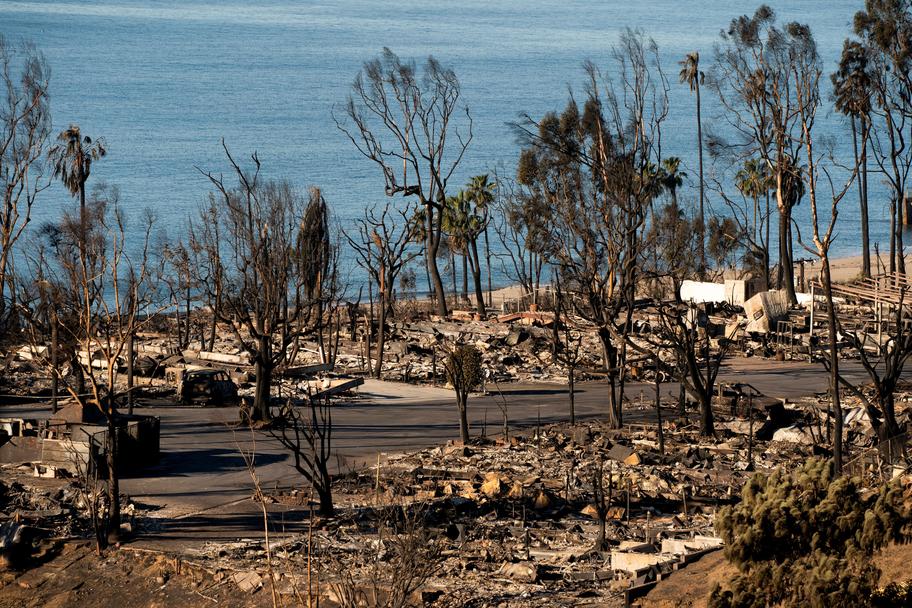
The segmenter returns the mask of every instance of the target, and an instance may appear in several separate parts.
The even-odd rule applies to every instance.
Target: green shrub
[[[726,591],[716,586],[709,603],[712,608],[759,608],[774,605],[816,608],[909,605],[874,602],[879,571],[871,559],[872,555],[887,543],[908,541],[912,536],[912,513],[899,484],[888,484],[869,496],[864,495],[856,480],[844,477],[833,479],[829,462],[813,458],[797,470],[780,469],[768,476],[756,475],[746,484],[739,504],[719,511],[715,527],[726,543],[725,555],[739,570]],[[893,596],[888,593],[882,601],[889,602]]]

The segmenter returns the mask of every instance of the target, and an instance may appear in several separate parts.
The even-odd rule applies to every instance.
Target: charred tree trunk
[[[902,432],[895,415],[894,391],[890,390],[884,393],[881,397],[881,410],[884,415],[884,430],[887,438],[894,438]]]
[[[862,168],[860,179],[858,186],[862,247],[862,276],[866,278],[871,278],[871,266],[869,240],[868,211],[866,197],[866,170]],[[852,130],[853,144],[856,167],[866,163],[865,159],[866,151],[863,149],[860,154],[858,143],[858,136],[855,116],[850,117]],[[862,134],[863,140],[862,148],[866,148],[866,139],[864,130]],[[862,130],[865,128],[862,121]],[[865,120],[861,117],[860,121]]]
[[[192,299],[189,284],[186,289],[185,298],[185,335],[188,348],[191,340],[191,301]]]
[[[488,293],[487,306],[492,308],[493,304],[492,300],[493,294],[491,268],[491,258],[488,228],[488,224],[486,221],[484,231],[485,243],[486,265],[487,279]]]
[[[467,418],[467,391],[463,390],[457,390],[456,394],[457,400],[457,406],[459,415],[460,437],[462,442],[466,444],[470,441],[469,426]]]
[[[58,338],[59,332],[58,328],[59,322],[55,312],[52,315],[51,348],[51,364],[52,370],[51,399],[52,413],[56,413],[58,409],[59,370],[58,361],[58,356],[59,340]]]
[[[384,294],[381,299],[381,304],[379,312],[379,321],[377,345],[377,359],[374,374],[375,378],[380,379],[381,377],[384,353],[387,309],[386,304],[388,295]]]
[[[833,447],[834,467],[837,475],[841,475],[843,462],[843,416],[839,392],[839,383],[837,332],[837,324],[832,292],[830,267],[828,257],[825,253],[822,259],[824,288],[828,309],[827,317],[830,348],[830,387],[834,416],[834,430]]]
[[[659,445],[659,450],[661,454],[665,454],[663,423],[661,409],[661,398],[660,389],[661,385],[658,366],[656,367],[655,384],[655,403],[657,419],[657,437]]]
[[[599,461],[593,474],[593,478],[592,482],[594,503],[599,525],[597,538],[593,547],[593,551],[600,552],[606,550],[607,546],[606,529],[607,519],[613,492],[613,476],[609,471],[609,481],[607,494],[604,487],[604,466],[603,462]]]
[[[455,259],[455,255],[451,248],[450,251],[450,260],[449,264],[451,272],[452,286],[452,292],[454,299],[453,304],[454,308],[458,308],[458,300],[457,273]]]
[[[701,427],[700,434],[703,436],[714,436],[714,418],[712,410],[712,391],[707,388],[701,396]]]
[[[568,384],[569,394],[570,416],[570,424],[576,424],[575,407],[575,366],[571,363],[568,367]]]
[[[890,240],[889,263],[889,271],[891,275],[897,271],[897,241],[896,237],[897,229],[897,212],[898,204],[895,200],[891,200],[890,207]]]
[[[436,261],[436,257],[439,249],[439,233],[435,236],[433,221],[431,217],[431,207],[426,205],[428,220],[426,228],[425,247],[426,269],[433,285],[436,296],[436,306],[437,314],[442,317],[446,317],[448,313],[445,291]]]
[[[604,328],[600,328],[598,332],[603,352],[603,360],[609,385],[609,402],[608,421],[611,428],[619,428],[622,424],[622,418],[621,413],[622,405],[619,401],[617,375],[617,365],[618,353],[617,348],[613,345],[609,331]]]
[[[255,368],[256,382],[253,409],[251,416],[253,420],[264,421],[269,420],[270,414],[272,371],[271,344],[269,336],[259,336],[258,351],[255,358]]]
[[[70,363],[75,382],[75,391],[80,397],[86,393],[86,385],[85,374],[79,357],[78,348],[76,348],[73,352]],[[89,357],[91,357],[91,353],[89,353]]]
[[[108,395],[108,400],[106,462],[108,478],[107,490],[109,505],[109,511],[107,521],[107,540],[109,544],[116,544],[120,539],[121,509],[120,510],[118,456],[118,436],[116,424],[116,416],[113,395]]]
[[[680,381],[679,386],[678,406],[677,411],[678,415],[682,417],[686,415],[686,389],[684,383]]]
[[[791,241],[791,227],[790,222],[791,214],[791,210],[786,208],[780,207],[779,224],[779,256],[780,260],[779,269],[779,289],[785,289],[790,305],[794,305],[798,302],[795,291]]]
[[[210,321],[208,343],[207,350],[212,351],[214,350],[216,336],[217,330],[217,321],[220,310],[219,312],[217,305],[213,307],[213,313]]]
[[[135,348],[135,336],[131,333],[128,338],[127,365],[127,392],[128,412],[131,416],[133,414],[134,400],[134,378]]]

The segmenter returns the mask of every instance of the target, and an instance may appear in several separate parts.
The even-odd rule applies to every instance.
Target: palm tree
[[[86,245],[87,236],[85,184],[90,175],[92,162],[101,158],[106,154],[104,139],[94,141],[88,136],[82,136],[78,125],[72,125],[57,136],[59,143],[48,150],[48,158],[53,165],[53,177],[60,179],[73,197],[78,195],[80,200],[79,253],[79,258],[83,280],[87,282],[92,280],[89,275]],[[79,362],[78,355],[74,353],[72,364],[76,377],[77,391],[80,395],[85,392],[85,379]]]
[[[735,185],[744,196],[752,199],[754,204],[753,213],[753,236],[750,241],[762,243],[762,250],[765,280],[768,288],[770,283],[769,278],[769,241],[770,203],[769,194],[772,187],[772,180],[765,163],[762,159],[756,158],[745,161],[744,166],[737,173],[735,177]],[[759,215],[759,201],[762,196],[766,196],[766,210],[762,227]]]
[[[688,174],[680,169],[681,159],[677,157],[669,157],[662,160],[661,185],[670,196],[673,207],[677,209],[678,205],[677,196],[677,189],[682,185],[684,180]]]
[[[701,276],[705,271],[705,258],[704,233],[705,229],[704,202],[703,141],[702,135],[700,86],[704,81],[705,75],[699,68],[699,53],[695,51],[688,54],[679,64],[682,68],[679,75],[680,83],[687,83],[692,91],[696,93],[696,111],[699,159],[699,246]]]
[[[478,214],[478,210],[474,207],[472,198],[464,191],[459,191],[456,195],[448,197],[443,213],[443,230],[448,236],[452,247],[461,254],[463,261],[463,295],[467,297],[468,264],[472,273],[478,314],[484,317],[486,312],[481,285],[480,262],[477,249],[477,241],[486,223],[485,218]]]
[[[468,272],[467,268],[469,220],[469,201],[464,191],[460,191],[455,195],[447,197],[443,213],[442,223],[443,231],[447,234],[455,278],[455,261],[453,256],[457,251],[462,258],[463,275],[461,295],[463,299],[467,299]],[[454,280],[454,293],[456,288]]]
[[[53,177],[60,179],[73,197],[79,195],[81,213],[84,217],[85,203],[85,184],[90,175],[92,162],[106,156],[106,149],[104,139],[100,138],[94,141],[88,136],[82,136],[78,125],[73,124],[58,135],[57,139],[60,143],[52,147],[48,152],[48,158],[53,164]]]
[[[869,243],[867,184],[867,144],[870,124],[872,76],[869,71],[869,56],[864,46],[857,42],[846,39],[837,71],[831,75],[833,86],[834,106],[837,111],[849,117],[852,129],[855,164],[860,168],[858,188],[861,220],[862,252],[862,272],[864,277],[871,278],[871,265]],[[859,126],[861,133],[861,148],[859,152],[858,136]]]
[[[654,214],[654,205],[655,201],[662,193],[665,189],[665,181],[667,177],[666,171],[664,166],[660,164],[658,165],[650,161],[647,161],[639,177],[642,190],[649,199],[650,209]]]
[[[476,208],[483,216],[486,220],[489,214],[490,206],[493,202],[495,197],[495,184],[489,181],[488,173],[472,177],[467,187],[467,193]],[[488,222],[484,221],[485,254],[488,284],[488,306],[492,306],[492,292],[491,257],[489,245],[488,230]]]

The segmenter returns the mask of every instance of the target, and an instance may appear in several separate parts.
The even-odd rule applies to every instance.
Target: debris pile
[[[736,430],[721,430],[719,439],[701,439],[684,419],[664,428],[665,453],[660,452],[654,426],[640,425],[614,431],[600,424],[549,426],[504,440],[480,437],[469,444],[454,443],[386,458],[378,468],[352,472],[338,479],[334,488],[341,508],[336,518],[314,520],[313,535],[292,535],[269,543],[273,574],[262,568],[267,547],[261,540],[209,545],[193,553],[193,560],[212,570],[223,570],[251,593],[276,581],[278,591],[292,593],[308,586],[302,575],[308,562],[330,596],[344,590],[346,579],[362,590],[375,586],[396,587],[395,579],[380,579],[379,563],[385,576],[404,567],[395,548],[419,532],[428,536],[424,545],[435,547],[436,566],[418,593],[428,603],[438,597],[441,606],[468,601],[521,605],[554,606],[635,596],[646,591],[660,577],[721,546],[712,528],[716,508],[733,503],[753,470],[764,471],[811,455],[812,445],[753,440]]]

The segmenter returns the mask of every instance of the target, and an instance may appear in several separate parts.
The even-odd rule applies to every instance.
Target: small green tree
[[[708,604],[713,608],[759,608],[769,606],[825,608],[886,605],[874,598],[880,573],[870,557],[888,542],[909,540],[912,536],[912,509],[899,484],[887,484],[871,495],[864,495],[856,480],[845,477],[832,478],[832,462],[813,458],[796,470],[778,469],[768,476],[756,475],[745,485],[739,505],[720,510],[715,526],[725,542],[725,555],[739,570],[725,591],[717,585]]]
[[[459,416],[460,436],[464,444],[469,441],[469,428],[467,418],[467,401],[469,392],[480,385],[483,377],[481,352],[473,345],[464,344],[458,346],[449,353],[445,365],[446,375],[455,392]]]

